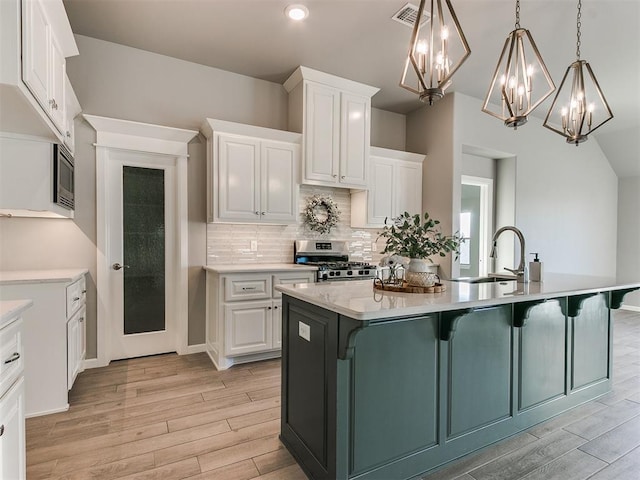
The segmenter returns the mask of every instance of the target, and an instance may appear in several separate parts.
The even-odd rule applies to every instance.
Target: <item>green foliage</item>
[[[460,246],[463,240],[458,233],[451,236],[444,236],[437,225],[441,222],[431,218],[426,211],[423,218],[420,214],[412,215],[405,212],[392,220],[391,224],[386,224],[379,237],[388,239],[383,253],[390,253],[410,258],[420,258],[424,259],[436,255],[443,257],[450,252],[454,252],[457,260]]]

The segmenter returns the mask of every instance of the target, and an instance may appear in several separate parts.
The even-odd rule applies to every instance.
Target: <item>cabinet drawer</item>
[[[271,279],[271,275],[243,275],[241,276],[233,276],[225,278],[225,301],[263,299],[271,298],[272,290]]]
[[[274,274],[272,282],[273,284],[273,290],[272,294],[274,299],[281,298],[282,294],[274,288],[275,286],[281,284],[313,283],[315,280],[315,271],[305,271],[303,272],[291,272]]]
[[[79,279],[66,287],[66,315],[68,319],[77,311],[79,307],[85,303],[86,291],[86,281],[84,275]]]
[[[24,349],[22,339],[22,328],[23,322],[22,317],[0,331],[0,396],[6,392],[13,383],[19,376],[24,368]]]

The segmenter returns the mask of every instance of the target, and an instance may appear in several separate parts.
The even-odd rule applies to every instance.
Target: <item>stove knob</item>
[[[341,272],[340,271],[336,271],[335,274],[335,276],[340,276],[341,274]]]
[[[348,272],[347,270],[347,275],[353,275],[353,271],[349,270]]]
[[[364,273],[365,275],[369,275],[370,273],[370,271],[369,270],[365,270]]]
[[[329,276],[334,276],[335,274],[335,272],[331,271],[329,272]]]
[[[325,281],[328,280],[328,276],[326,272],[322,274],[321,279]]]

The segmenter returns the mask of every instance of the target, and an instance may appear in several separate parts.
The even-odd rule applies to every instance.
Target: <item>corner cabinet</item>
[[[43,415],[64,411],[69,408],[68,394],[77,376],[83,369],[85,355],[86,281],[85,277],[87,269],[72,269],[70,270],[12,271],[0,272],[0,300],[33,299],[33,306],[23,313],[24,324],[25,378],[25,413],[27,417]]]
[[[284,87],[289,93],[289,129],[303,133],[303,156],[302,183],[306,184],[348,188],[366,188],[368,183],[371,110],[371,98],[379,89],[300,66],[285,83]]]
[[[215,366],[220,370],[226,369],[235,364],[255,361],[279,357],[282,344],[282,304],[281,295],[274,287],[279,284],[312,283],[315,277],[315,271],[296,267],[283,270],[270,270],[266,268],[234,273],[224,273],[208,268],[206,276],[207,292],[206,314],[207,318],[207,351]]]
[[[386,219],[396,217],[406,211],[413,214],[422,212],[422,163],[426,156],[418,154],[375,147],[371,147],[370,178],[367,190],[351,191],[351,226],[355,228],[375,228],[384,226]]]
[[[69,142],[68,132],[69,102],[75,99],[66,75],[66,57],[78,55],[78,49],[63,4],[62,0],[3,0],[0,4],[0,49],[3,67],[0,73],[0,110],[12,112],[0,119],[0,131],[39,136],[58,142]]]
[[[294,224],[298,221],[298,174],[300,159],[300,134],[216,120],[207,119],[202,129],[207,139],[207,205],[209,222],[240,223]]]

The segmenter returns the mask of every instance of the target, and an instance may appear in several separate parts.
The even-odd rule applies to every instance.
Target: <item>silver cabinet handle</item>
[[[332,177],[335,178],[337,177],[337,174],[333,174]]]
[[[74,296],[73,301],[79,301],[80,299],[80,297],[75,297]]]
[[[2,425],[0,425],[0,438],[4,433],[5,428],[4,424]]]
[[[261,212],[261,215],[264,216],[266,212]]]
[[[273,308],[277,310],[278,308],[278,306],[273,306],[275,307]]]
[[[8,364],[18,360],[20,357],[21,356],[19,352],[14,352],[8,359],[4,361],[4,364]]]
[[[79,323],[85,322],[84,321],[84,317],[80,317],[79,319]]]
[[[260,215],[260,212],[258,211],[253,212],[256,214],[254,215]]]
[[[130,266],[128,265],[122,265],[119,263],[114,263],[112,266],[113,269],[117,271],[122,269],[125,268],[130,268]]]
[[[68,131],[66,131],[66,136],[69,138],[71,138],[71,133]]]
[[[83,294],[86,294],[87,292],[87,290],[85,289],[84,290],[83,289],[81,293]]]
[[[242,287],[243,292],[244,291],[249,290],[256,290],[256,287]]]
[[[342,177],[341,175],[341,179],[345,179],[345,178],[344,174]]]
[[[270,310],[273,308],[270,306],[266,308],[269,310]]]

